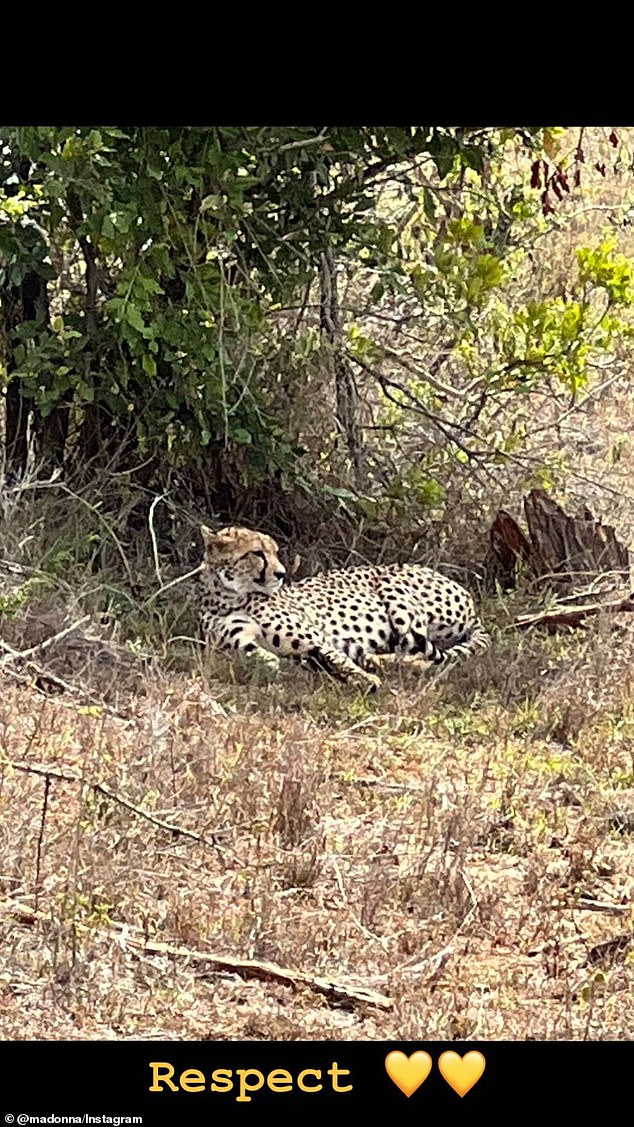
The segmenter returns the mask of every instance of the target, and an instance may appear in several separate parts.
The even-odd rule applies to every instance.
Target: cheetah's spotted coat
[[[278,546],[270,536],[243,528],[227,528],[215,533],[203,525],[204,557],[202,572],[202,627],[207,640],[219,649],[259,655],[269,665],[278,667],[278,655],[309,659],[315,665],[345,680],[355,680],[371,687],[381,683],[376,671],[383,663],[401,657],[441,664],[449,650],[465,655],[488,646],[491,640],[479,621],[471,595],[457,583],[424,566],[411,564],[364,567],[319,574],[282,587],[286,572],[278,556]]]

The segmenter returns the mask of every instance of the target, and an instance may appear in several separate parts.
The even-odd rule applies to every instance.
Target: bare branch
[[[154,524],[154,511],[159,502],[165,499],[165,493],[157,496],[153,499],[148,516],[148,523],[152,546],[155,570],[159,584],[163,584],[160,568],[158,549]]]
[[[18,651],[0,639],[0,645],[8,655],[0,660],[0,668],[10,662],[27,659],[34,655],[51,647],[52,645],[66,637],[90,620],[90,615],[86,614],[65,628],[41,642],[23,651]]]
[[[275,150],[278,152],[286,152],[304,148],[305,147],[321,143],[326,136],[328,127],[324,127],[317,135],[311,138],[303,139],[281,145]]]
[[[10,766],[16,770],[50,779],[89,786],[93,790],[156,826],[173,834],[189,838],[200,844],[219,850],[223,849],[215,839],[215,834],[208,838],[193,831],[173,824],[160,819],[133,803],[104,784],[91,781],[69,772],[59,770],[52,767],[37,767],[33,765],[10,761]]]

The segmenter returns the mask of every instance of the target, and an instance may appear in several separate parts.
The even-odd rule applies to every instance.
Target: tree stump
[[[519,572],[527,573],[533,580],[546,581],[559,593],[563,594],[582,587],[598,593],[625,587],[631,591],[630,559],[627,547],[618,539],[613,526],[602,524],[584,504],[576,515],[570,515],[543,490],[533,489],[523,501],[528,532],[527,536],[511,515],[503,509],[498,512],[490,530],[490,545],[485,562],[485,573],[492,584],[498,583],[507,589],[515,586]]]

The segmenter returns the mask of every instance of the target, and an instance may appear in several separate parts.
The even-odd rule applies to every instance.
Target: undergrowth
[[[0,701],[0,1017],[2,1036],[48,1038],[140,1037],[355,1038],[567,1038],[632,1036],[631,902],[634,879],[634,724],[631,633],[624,621],[595,621],[583,635],[514,630],[513,608],[522,596],[490,595],[481,608],[495,639],[491,650],[439,682],[408,667],[392,671],[373,697],[287,662],[273,681],[203,649],[197,637],[193,580],[159,590],[196,564],[195,552],[181,543],[180,560],[161,557],[158,576],[151,550],[113,517],[100,512],[99,567],[94,566],[93,506],[79,502],[69,521],[35,493],[3,523],[2,694]],[[322,977],[338,984],[348,1001],[335,1005],[310,985]],[[246,980],[230,960],[253,959],[256,975]]]

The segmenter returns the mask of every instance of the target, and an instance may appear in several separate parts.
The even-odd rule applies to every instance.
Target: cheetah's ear
[[[203,542],[203,546],[206,553],[212,554],[217,553],[222,544],[221,538],[211,529],[205,525],[201,525],[200,530]]]
[[[206,555],[220,557],[235,554],[236,546],[241,540],[250,535],[246,530],[232,527],[222,529],[217,532],[202,524],[200,530]]]

